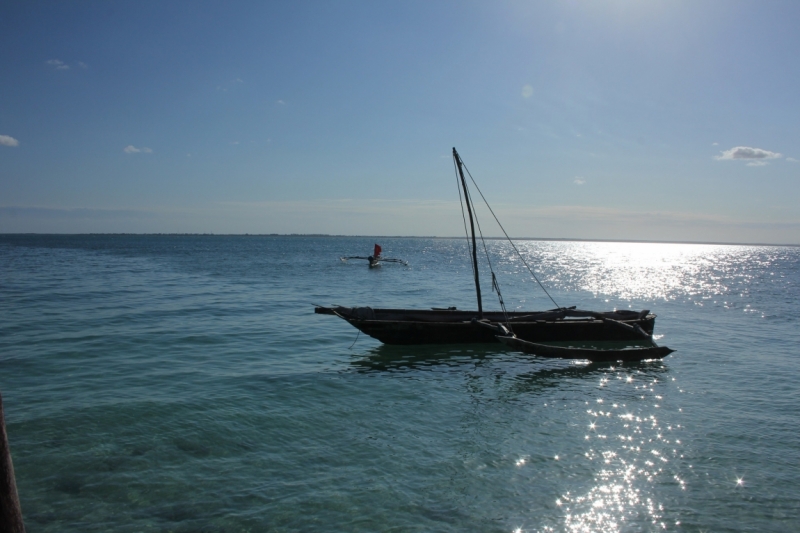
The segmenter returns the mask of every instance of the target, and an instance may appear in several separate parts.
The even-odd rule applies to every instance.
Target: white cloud
[[[65,64],[63,61],[56,59],[52,59],[45,62],[48,65],[52,66],[57,70],[66,70],[70,68],[69,65]]]
[[[81,61],[79,61],[78,64],[79,67],[83,69],[88,69],[88,65],[85,63]]]
[[[286,102],[282,100],[277,100],[277,103],[281,105],[286,105]]]
[[[124,152],[129,154],[138,153],[151,153],[154,151],[153,150],[147,147],[138,148],[132,145],[129,145],[123,149]]]
[[[774,159],[782,157],[782,154],[762,149],[742,146],[738,146],[722,152],[721,156],[715,156],[715,159],[720,160],[757,160]]]
[[[788,157],[787,156],[786,161],[794,163],[800,162],[798,160],[792,157]]]
[[[713,145],[711,146],[717,146],[720,144],[716,142],[715,142],[711,144]]]
[[[584,179],[581,177],[577,177],[574,179],[574,183],[577,185],[582,185],[586,183],[585,179]]]
[[[747,162],[747,166],[757,167],[762,166],[766,166],[769,164],[765,161],[758,160]]]
[[[521,95],[525,98],[529,98],[534,94],[534,90],[532,86],[530,85],[525,85],[522,89]]]
[[[0,145],[12,147],[16,147],[19,145],[19,141],[16,139],[10,136],[6,135],[0,135]]]

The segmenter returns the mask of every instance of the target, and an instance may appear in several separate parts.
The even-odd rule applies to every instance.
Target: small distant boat
[[[368,268],[375,268],[380,267],[382,263],[400,263],[408,266],[408,262],[401,259],[391,258],[386,258],[381,256],[382,250],[381,246],[377,242],[374,246],[374,251],[372,256],[347,256],[339,258],[344,262],[346,262],[351,259],[368,260]]]
[[[661,359],[675,351],[667,347],[654,345],[650,346],[634,346],[622,348],[601,349],[584,347],[558,346],[535,343],[523,340],[511,335],[496,335],[499,341],[509,347],[522,352],[548,358],[577,359],[587,359],[592,362],[615,361],[637,361],[657,359]]]

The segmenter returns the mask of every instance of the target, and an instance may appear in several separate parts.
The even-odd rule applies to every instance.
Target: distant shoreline
[[[215,233],[0,233],[0,237],[23,236],[46,236],[59,237],[82,236],[183,236],[212,237],[294,237],[317,238],[358,238],[381,239],[463,239],[463,236],[402,236],[380,235],[347,235],[325,234],[306,234],[292,233],[288,234],[268,233],[235,233],[231,234]],[[535,237],[511,237],[516,241],[571,242],[631,243],[654,244],[679,244],[702,245],[738,246],[800,247],[800,244],[757,243],[743,242],[700,241],[643,240],[627,239],[602,239]],[[483,237],[487,240],[506,240],[505,237]]]

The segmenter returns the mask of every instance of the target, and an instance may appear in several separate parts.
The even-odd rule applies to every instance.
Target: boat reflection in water
[[[354,355],[350,365],[352,369],[358,372],[392,372],[441,371],[448,368],[461,371],[471,368],[484,367],[503,368],[516,380],[534,382],[558,376],[565,377],[578,377],[622,369],[631,372],[664,372],[666,368],[661,361],[653,360],[620,362],[608,360],[595,362],[578,358],[539,358],[515,351],[508,351],[497,345],[456,344],[445,347],[438,345],[404,346],[380,345],[370,349],[359,355]],[[592,343],[606,349],[623,346],[630,348],[627,342]],[[518,365],[518,370],[510,370]]]

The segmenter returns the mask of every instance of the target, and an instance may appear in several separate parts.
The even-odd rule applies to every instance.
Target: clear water
[[[23,512],[28,532],[491,531],[503,532],[596,531],[800,531],[800,303],[800,248],[786,247],[543,242],[519,243],[558,303],[592,309],[647,308],[656,313],[659,342],[678,350],[665,360],[620,366],[537,359],[493,346],[384,347],[335,317],[313,314],[313,303],[391,307],[476,307],[464,241],[436,239],[380,239],[385,255],[407,259],[411,266],[391,265],[369,270],[363,262],[340,262],[339,255],[367,255],[374,239],[246,236],[4,236],[0,237],[0,381]],[[553,307],[502,242],[491,241],[488,247],[509,308],[548,309]],[[499,307],[488,283],[483,289],[487,308]]]

